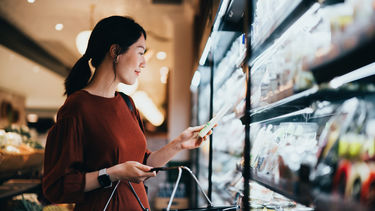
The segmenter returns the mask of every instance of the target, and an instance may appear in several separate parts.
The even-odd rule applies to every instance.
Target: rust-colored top
[[[131,112],[121,95],[117,92],[114,98],[109,98],[93,95],[86,91],[80,90],[70,95],[58,112],[56,124],[49,131],[45,152],[43,183],[43,192],[47,199],[54,203],[76,203],[75,210],[85,210],[90,211],[103,209],[116,183],[113,183],[112,188],[101,188],[88,192],[84,192],[85,180],[85,173],[107,168],[126,161],[135,161],[144,163],[150,152],[146,148],[146,139],[138,123],[139,114],[137,110]],[[132,193],[127,181],[121,181],[107,209],[108,210],[142,210],[135,197]],[[143,183],[137,184],[131,183],[145,208],[149,208],[148,200]]]

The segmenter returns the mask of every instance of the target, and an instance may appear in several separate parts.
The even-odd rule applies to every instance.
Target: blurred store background
[[[318,210],[375,210],[375,204],[375,49],[375,0],[79,0],[0,0],[0,210],[46,210],[50,209],[72,210],[73,204],[49,206],[40,192],[40,182],[46,133],[55,121],[57,110],[64,102],[64,79],[85,47],[89,33],[97,21],[109,15],[131,16],[147,30],[146,68],[134,86],[120,85],[118,90],[131,95],[141,113],[150,150],[157,150],[177,136],[187,127],[204,124],[216,115],[219,123],[210,139],[198,149],[178,154],[169,166],[184,165],[190,167],[201,183],[204,191],[215,205],[232,206],[231,210],[240,210],[236,205],[241,204],[243,210]],[[178,171],[159,172],[157,177],[146,181],[152,211],[166,208]],[[207,206],[207,202],[189,175],[184,173],[172,207],[178,209]]]
[[[54,123],[58,109],[65,101],[63,82],[73,65],[81,56],[91,30],[98,20],[108,16],[115,15],[130,16],[143,26],[147,33],[147,50],[146,55],[147,67],[135,85],[129,86],[122,84],[117,89],[132,96],[143,117],[150,150],[156,150],[178,135],[181,131],[190,126],[191,114],[190,92],[189,88],[197,56],[202,51],[200,45],[204,33],[210,33],[205,27],[213,15],[213,4],[217,7],[219,2],[210,1],[186,0],[86,0],[79,1],[71,0],[66,1],[48,0],[1,0],[0,5],[0,102],[1,109],[0,122],[0,145],[15,153],[19,153],[19,159],[12,163],[13,157],[8,160],[0,159],[0,181],[6,189],[0,188],[1,207],[5,207],[12,197],[25,190],[31,192],[38,188],[45,140],[48,130]],[[157,192],[167,179],[167,175],[161,172],[154,181],[149,181],[151,204],[155,204]],[[189,165],[190,154],[186,152],[178,155],[175,160],[176,164],[182,163]],[[24,146],[25,149],[8,147],[23,143],[32,143]],[[25,154],[36,156],[25,159]],[[37,180],[14,180],[31,178]]]

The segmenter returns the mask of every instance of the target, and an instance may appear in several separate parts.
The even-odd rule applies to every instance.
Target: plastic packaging
[[[227,104],[220,110],[219,111],[211,120],[207,122],[205,127],[199,132],[199,136],[202,137],[204,137],[222,118],[229,110],[231,107],[232,109],[232,104]]]

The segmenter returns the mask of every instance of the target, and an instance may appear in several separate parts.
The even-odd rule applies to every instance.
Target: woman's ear
[[[117,60],[118,55],[119,57],[120,51],[120,46],[117,44],[112,44],[110,47],[110,55],[113,60],[117,59],[115,60]]]

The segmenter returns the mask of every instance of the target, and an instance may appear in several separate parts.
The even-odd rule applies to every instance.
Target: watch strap
[[[99,170],[99,176],[107,174],[106,168]]]
[[[110,177],[107,173],[106,168],[99,170],[98,179],[100,185],[105,188],[109,188],[112,187],[112,180],[111,182]],[[109,181],[108,183],[110,184],[106,185],[105,186],[105,182],[104,185],[102,180],[104,180],[102,179]]]

